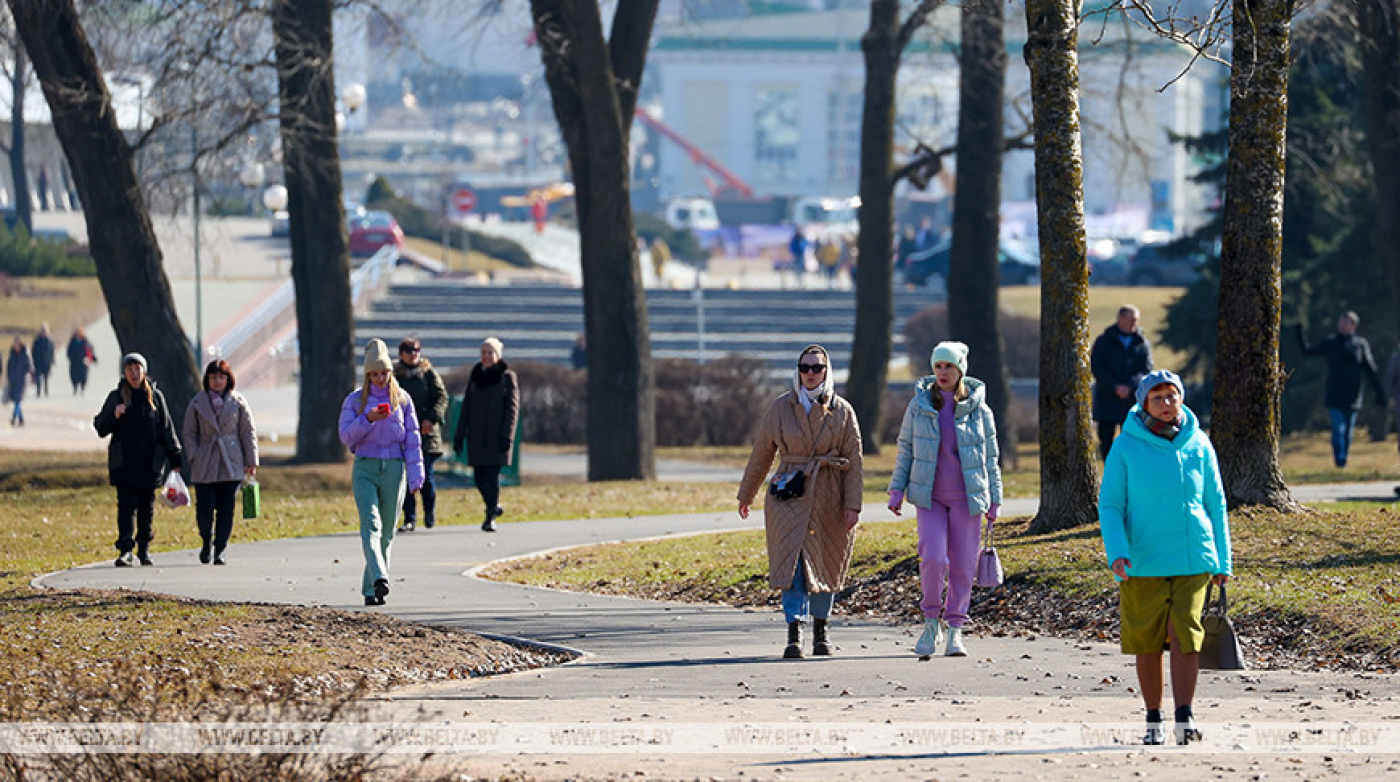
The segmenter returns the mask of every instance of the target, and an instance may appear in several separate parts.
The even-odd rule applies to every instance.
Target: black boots
[[[504,514],[504,510],[501,506],[497,505],[492,508],[488,509],[485,514],[485,518],[481,527],[482,531],[493,532],[497,530],[495,519]]]
[[[832,647],[827,636],[827,620],[823,619],[815,619],[813,623],[813,656],[831,656],[833,652]]]
[[[801,622],[789,622],[788,627],[787,644],[783,654],[783,658],[788,659],[796,659],[804,657],[801,644]]]
[[[201,564],[209,564],[211,560],[212,544],[207,540],[205,540],[202,545],[199,555],[199,560]]]
[[[215,550],[213,556],[213,564],[221,566],[226,565],[226,561],[224,557],[224,549],[220,548]]]

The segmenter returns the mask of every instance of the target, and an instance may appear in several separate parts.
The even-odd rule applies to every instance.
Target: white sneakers
[[[915,654],[921,657],[927,657],[934,654],[939,644],[942,643],[944,632],[942,620],[927,618],[924,623],[923,631],[916,643],[914,649]]]
[[[1143,742],[1146,745],[1164,745],[1166,741],[1166,733],[1164,723],[1160,722],[1148,722],[1146,728],[1146,733]]]
[[[962,640],[962,629],[957,627],[949,627],[948,632],[947,643],[945,656],[954,657],[959,657],[966,656],[967,652]]]
[[[1200,742],[1203,738],[1203,734],[1196,727],[1193,719],[1188,718],[1185,722],[1177,721],[1175,724],[1175,737],[1178,745],[1186,745],[1195,742]]]
[[[925,620],[922,632],[914,647],[915,655],[922,657],[929,657],[936,653],[938,646],[943,643],[946,634],[946,645],[945,656],[954,657],[961,657],[967,654],[962,638],[962,629],[949,627],[941,620],[929,618]]]

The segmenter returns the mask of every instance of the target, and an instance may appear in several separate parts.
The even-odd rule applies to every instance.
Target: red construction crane
[[[753,198],[753,189],[744,181],[717,160],[662,121],[654,117],[643,108],[637,107],[634,115],[643,122],[647,127],[656,131],[686,151],[694,163],[701,166],[719,177],[723,183],[723,187],[717,186],[706,176],[706,181],[713,195],[718,195],[719,190],[728,190],[733,191],[746,199]]]

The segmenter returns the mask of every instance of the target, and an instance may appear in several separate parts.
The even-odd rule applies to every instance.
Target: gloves
[[[987,521],[992,522],[998,519],[1000,508],[1000,504],[996,503],[992,503],[985,514]]]
[[[893,490],[889,492],[889,507],[898,507],[902,506],[904,499],[904,491]]]

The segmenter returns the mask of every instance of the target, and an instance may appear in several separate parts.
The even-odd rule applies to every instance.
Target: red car
[[[349,249],[352,257],[367,257],[373,255],[386,245],[391,245],[401,250],[404,246],[406,236],[393,216],[386,212],[376,211],[350,217]]]

